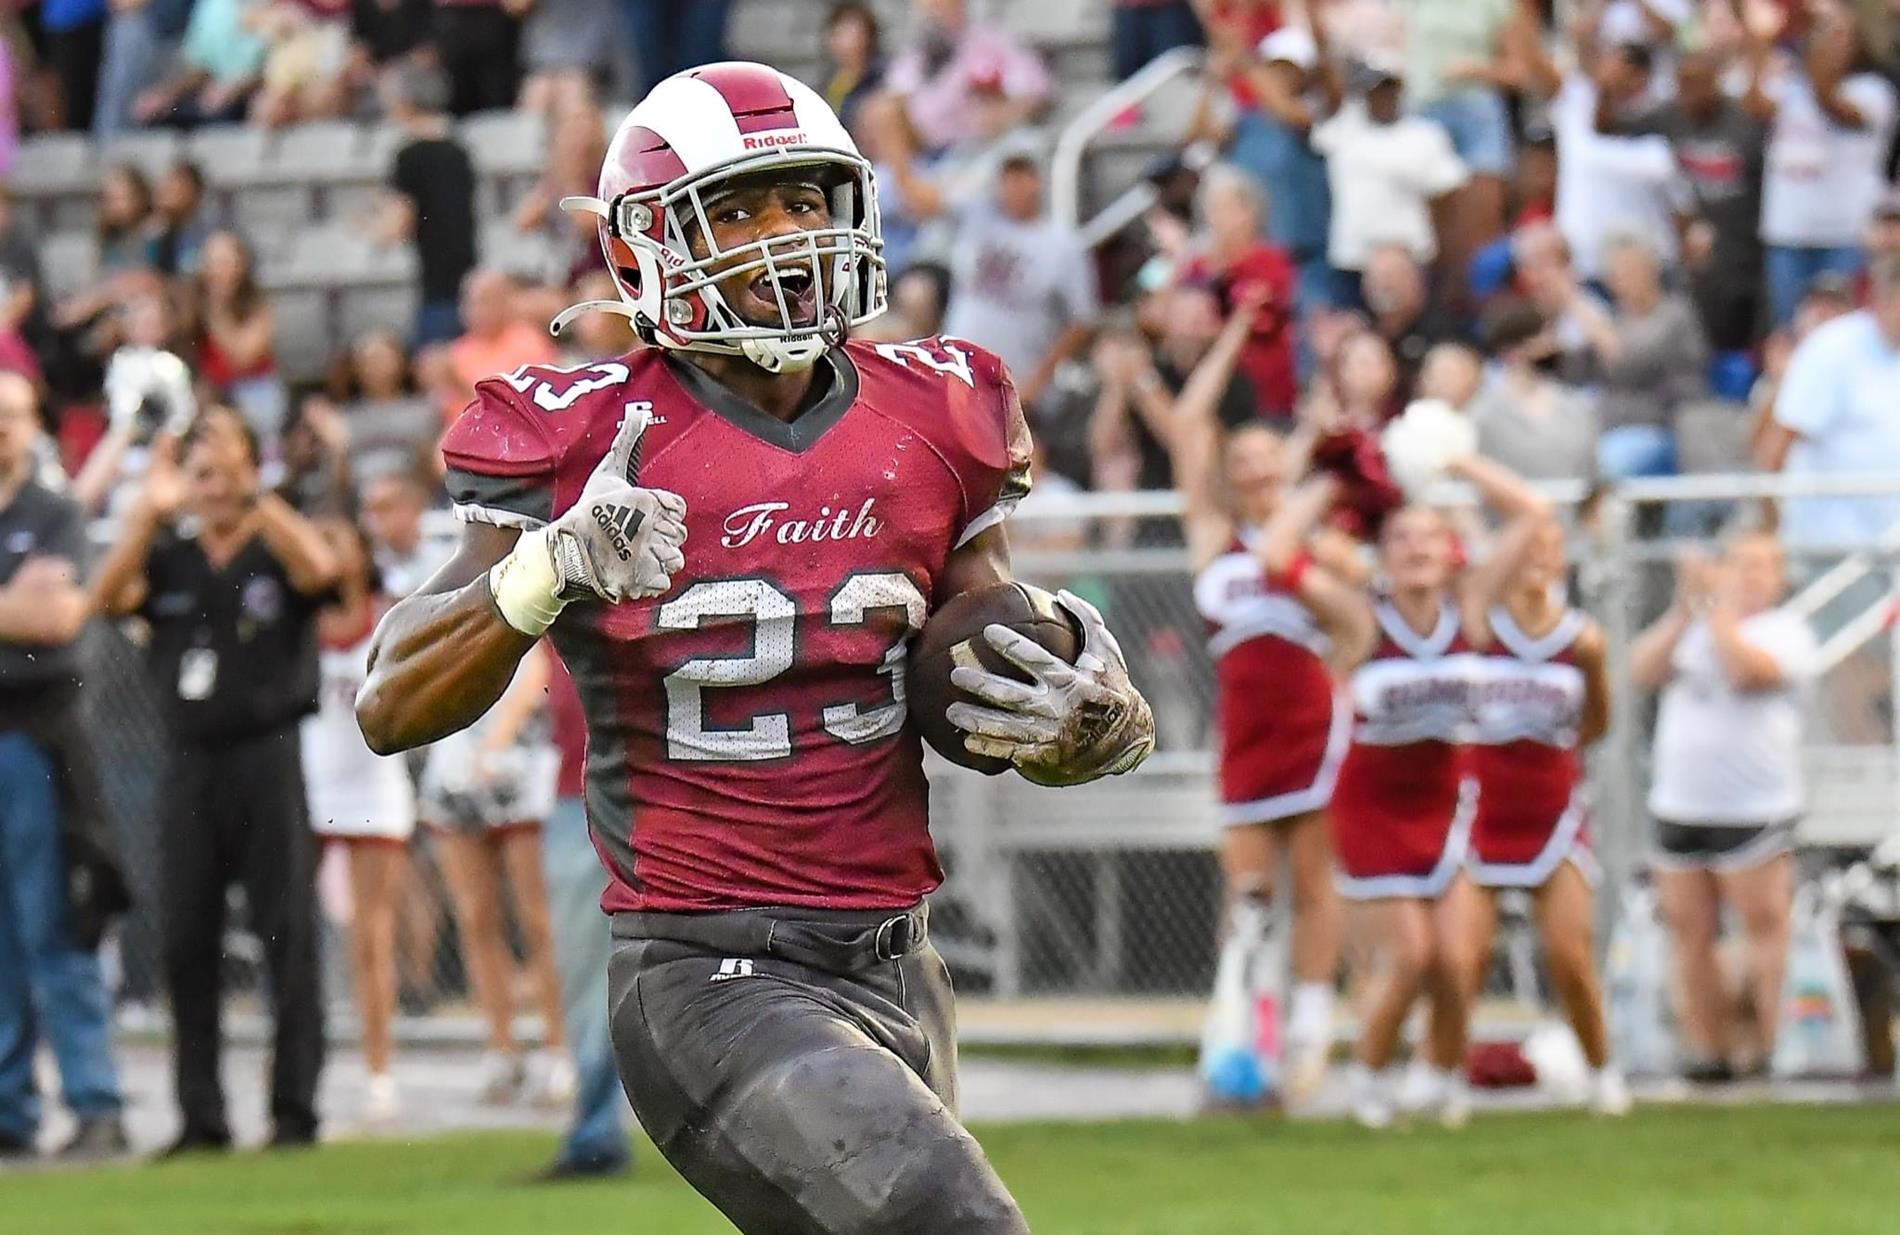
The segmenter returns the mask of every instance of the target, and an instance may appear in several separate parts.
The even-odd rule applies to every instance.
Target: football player
[[[647,345],[616,360],[567,370],[530,365],[484,382],[442,445],[464,535],[455,560],[383,619],[357,713],[373,747],[386,752],[430,742],[479,718],[544,632],[572,670],[589,717],[587,812],[610,881],[602,905],[612,915],[611,1028],[627,1092],[644,1126],[678,1170],[748,1235],[1026,1232],[1016,1205],[957,1116],[953,1001],[945,965],[928,943],[924,898],[942,879],[930,837],[920,741],[905,709],[904,649],[936,604],[1011,577],[1003,520],[1027,488],[1028,434],[1013,384],[994,356],[954,338],[876,345],[846,342],[847,329],[884,311],[885,282],[872,171],[818,95],[769,67],[728,62],[665,79],[619,126],[593,197],[563,203],[594,214],[620,298],[574,308],[624,313]],[[959,668],[955,682],[983,702],[951,707],[971,751],[1004,758],[1039,784],[1072,784],[1131,769],[1152,749],[1154,723],[1097,611],[1064,593],[1085,645],[1073,666],[999,625],[984,635],[1026,674],[1023,682]]]

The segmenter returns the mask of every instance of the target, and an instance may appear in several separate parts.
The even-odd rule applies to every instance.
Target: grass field
[[[1456,1134],[1423,1129],[1375,1137],[1345,1126],[1213,1121],[1193,1124],[1015,1125],[980,1130],[996,1163],[1022,1202],[1037,1235],[1437,1235],[1454,1232],[1519,1235],[1843,1235],[1900,1231],[1900,1107],[1651,1108],[1619,1123],[1570,1115],[1497,1115]],[[639,1173],[630,1181],[552,1187],[521,1184],[552,1148],[549,1137],[527,1134],[482,1134],[411,1143],[359,1142],[282,1157],[255,1154],[174,1164],[0,1176],[0,1229],[15,1235],[482,1235],[505,1232],[526,1235],[711,1235],[732,1230],[643,1144]]]

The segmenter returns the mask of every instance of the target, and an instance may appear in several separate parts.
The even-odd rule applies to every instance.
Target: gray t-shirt
[[[1706,397],[1709,347],[1699,316],[1686,298],[1666,295],[1650,313],[1639,316],[1618,310],[1613,319],[1619,347],[1615,361],[1601,366],[1599,416],[1605,429],[1634,425],[1670,426],[1676,411],[1686,403]]]
[[[1019,381],[1027,379],[1068,326],[1092,324],[1100,312],[1094,267],[1073,232],[1046,218],[1024,222],[1004,216],[991,201],[980,201],[965,208],[952,257],[953,288],[943,333],[968,340],[997,354]]]
[[[349,458],[352,482],[359,485],[375,478],[397,472],[416,472],[443,433],[440,416],[427,400],[418,395],[386,400],[361,400],[347,405],[343,410],[350,429]]]
[[[1528,397],[1517,394],[1501,374],[1490,376],[1467,409],[1478,435],[1479,453],[1529,479],[1592,479],[1596,472],[1597,415],[1591,399],[1582,392],[1553,381],[1541,381]]]

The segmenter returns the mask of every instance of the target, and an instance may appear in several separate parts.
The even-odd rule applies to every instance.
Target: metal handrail
[[[1205,60],[1205,53],[1199,48],[1175,48],[1156,57],[1135,74],[1101,94],[1064,127],[1057,140],[1050,167],[1051,216],[1058,222],[1076,230],[1091,248],[1144,211],[1154,200],[1154,190],[1146,184],[1131,187],[1086,225],[1081,216],[1081,181],[1083,160],[1089,143],[1128,108],[1138,105],[1178,77],[1198,69]],[[1106,231],[1098,233],[1097,222],[1111,217],[1119,221]]]

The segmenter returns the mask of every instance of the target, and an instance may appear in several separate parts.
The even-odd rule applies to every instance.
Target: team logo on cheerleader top
[[[820,505],[815,512],[803,512],[800,517],[784,517],[791,507],[789,502],[773,501],[752,504],[733,511],[724,521],[720,545],[729,549],[741,548],[761,538],[769,537],[781,545],[874,538],[883,528],[885,522],[874,514],[875,497],[867,497],[856,509],[848,505]]]

